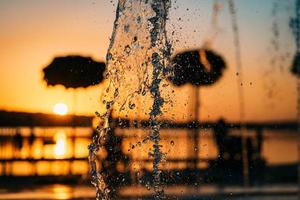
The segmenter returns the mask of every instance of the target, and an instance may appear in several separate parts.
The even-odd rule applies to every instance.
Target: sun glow
[[[67,114],[68,110],[68,108],[66,104],[62,103],[58,103],[54,105],[53,110],[54,113],[59,115],[63,115]]]
[[[66,152],[66,134],[63,132],[58,132],[55,136],[56,145],[55,143],[54,151],[55,157],[59,158],[60,157],[64,156]]]

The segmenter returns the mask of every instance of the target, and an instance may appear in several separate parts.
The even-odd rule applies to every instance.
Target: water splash
[[[114,192],[115,188],[108,183],[109,175],[99,169],[97,165],[97,153],[102,148],[101,144],[111,129],[109,119],[115,114],[129,116],[133,112],[141,112],[148,113],[151,123],[151,131],[148,139],[153,142],[152,155],[154,156],[153,165],[153,182],[155,194],[153,199],[164,199],[164,194],[161,182],[161,176],[160,163],[163,157],[160,144],[160,125],[157,120],[162,114],[162,108],[165,102],[164,98],[165,94],[160,88],[166,81],[166,76],[169,71],[168,69],[171,51],[171,46],[167,38],[166,27],[166,23],[171,1],[167,0],[163,1],[159,0],[119,0],[117,8],[113,31],[106,59],[107,70],[105,75],[108,85],[103,96],[103,106],[106,108],[103,115],[97,114],[103,120],[103,125],[98,127],[98,132],[93,139],[92,143],[89,147],[89,158],[91,169],[92,184],[96,187],[96,199],[115,199]],[[143,108],[138,110],[136,105],[138,105],[136,96],[143,97],[144,102]]]
[[[100,149],[102,147],[101,144],[101,140],[103,140],[108,132],[109,128],[109,115],[110,111],[108,111],[105,115],[101,116],[97,113],[98,117],[99,117],[104,120],[104,123],[102,127],[97,127],[97,134],[93,137],[93,141],[92,142],[89,146],[89,164],[91,168],[90,172],[91,174],[91,181],[94,186],[95,186],[96,190],[96,199],[103,200],[109,200],[111,195],[110,194],[111,191],[107,185],[105,179],[105,174],[101,173],[98,168],[97,163],[97,153]]]

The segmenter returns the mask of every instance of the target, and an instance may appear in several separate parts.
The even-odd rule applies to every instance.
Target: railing
[[[45,162],[54,163],[61,162],[72,163],[78,161],[87,162],[87,157],[79,157],[74,155],[74,149],[73,154],[67,157],[57,158],[43,157],[43,156],[36,158],[30,156],[24,157],[13,156],[9,158],[0,158],[1,169],[2,175],[12,175],[11,171],[12,171],[11,167],[14,163],[21,162],[28,162],[34,167],[40,162]],[[244,123],[243,126],[246,130],[252,130],[249,134],[256,137],[262,134],[267,130],[288,130],[283,132],[284,134],[288,134],[289,131],[292,132],[297,130],[297,122],[270,122],[268,123]],[[175,130],[206,130],[210,129],[211,130],[218,126],[218,123],[210,122],[182,122],[182,123],[167,121],[160,121],[160,125],[162,130],[174,129],[174,135],[178,132]],[[113,119],[111,123],[113,128],[122,130],[129,129],[135,130],[136,129],[144,129],[146,130],[150,128],[150,122],[146,120]],[[209,165],[216,161],[212,159],[190,157],[192,158],[173,158],[167,159],[167,163],[186,163],[186,166],[193,166],[193,164],[206,163]],[[20,127],[0,128],[0,141],[4,138],[8,139],[12,141]],[[29,141],[33,134],[35,140],[41,140],[51,136],[36,135],[34,132],[35,128],[29,125],[29,129],[33,132],[22,137]],[[89,134],[78,136],[71,135],[68,139],[70,139],[73,149],[76,139],[81,139],[90,140],[92,136],[91,131]],[[138,162],[151,165],[152,161],[152,158],[138,158],[136,159],[131,159],[130,162]],[[241,125],[238,123],[226,123],[226,127],[229,131],[241,129]],[[123,142],[133,137],[134,136],[127,135],[122,137]],[[72,164],[69,164],[68,174],[73,174],[72,169]],[[197,171],[201,171],[197,167],[191,168]],[[88,169],[87,167],[83,174],[88,174]],[[127,148],[122,150],[124,154],[126,154]],[[37,175],[37,171],[33,171],[32,175]],[[43,143],[41,149],[47,144]],[[127,172],[130,174],[135,173],[132,171]],[[87,148],[85,146],[81,148]],[[105,163],[105,160],[101,161]]]

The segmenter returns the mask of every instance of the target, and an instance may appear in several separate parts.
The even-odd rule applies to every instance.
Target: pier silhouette
[[[242,164],[242,155],[241,136],[231,133],[241,128],[241,124],[226,122],[223,118],[216,122],[205,122],[193,121],[187,122],[159,121],[162,131],[167,130],[174,130],[173,135],[176,139],[176,135],[179,130],[211,130],[218,154],[218,156],[213,159],[189,156],[185,158],[173,157],[167,159],[168,164],[176,166],[180,163],[185,163],[183,168],[166,169],[163,173],[164,184],[215,184],[226,185],[231,184],[235,185],[243,183]],[[113,177],[111,184],[119,187],[132,184],[134,185],[138,183],[147,184],[151,183],[152,172],[147,169],[140,169],[138,179],[134,178],[136,172],[125,166],[130,166],[133,162],[143,163],[144,167],[152,162],[152,158],[134,158],[128,151],[129,146],[124,148],[124,142],[134,139],[135,135],[122,135],[122,130],[136,130],[141,129],[145,131],[150,128],[150,121],[135,119],[118,118],[116,119],[111,119],[111,128],[110,133],[105,141],[106,157],[100,156],[99,162],[104,169]],[[296,163],[268,166],[262,155],[262,146],[264,142],[264,132],[267,130],[281,131],[287,136],[287,131],[297,131],[297,122],[278,122],[260,123],[251,122],[242,124],[249,133],[247,139],[247,149],[249,161],[249,177],[251,184],[255,185],[273,182],[294,182],[297,180],[296,171]],[[40,118],[41,114],[26,114],[8,113],[5,116],[2,111],[1,120],[5,121],[5,117],[21,119],[14,124],[10,124],[9,128],[0,123],[0,136],[3,144],[9,144],[12,140],[14,146],[20,151],[27,140],[30,146],[37,140],[50,140],[52,136],[35,135],[35,127],[65,127],[64,120],[53,121],[50,115],[46,115],[49,120],[44,119],[42,124],[36,118]],[[0,157],[1,169],[1,177],[7,177],[1,180],[13,179],[26,180],[26,176],[30,177],[34,175],[38,181],[36,166],[40,162],[55,163],[60,162],[73,163],[77,161],[88,162],[87,157],[79,157],[73,153],[69,156],[60,158],[48,157],[35,158],[29,153],[25,157],[16,152],[10,157]],[[77,116],[74,127],[85,127],[90,129],[89,133],[80,136],[72,135],[67,137],[73,141],[81,138],[90,140],[93,134],[92,123],[92,117],[85,117]],[[53,177],[52,181],[63,180],[80,180],[88,171],[84,171],[80,174],[73,174],[71,165],[69,165],[68,173],[63,176],[55,178],[55,174],[48,173],[44,175],[39,176],[41,180],[46,180],[49,176]],[[35,170],[25,176],[20,176],[12,174],[12,163],[28,162]],[[26,126],[25,119],[30,119],[30,123],[26,127],[30,127],[30,133],[25,136],[20,133],[20,127]],[[193,162],[200,166],[204,163],[206,167],[189,168]],[[126,168],[120,168],[120,164]],[[84,182],[89,182],[87,178]],[[204,134],[199,131],[198,134]],[[48,144],[43,143],[45,147]]]

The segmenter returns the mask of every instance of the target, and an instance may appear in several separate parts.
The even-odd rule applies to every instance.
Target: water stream
[[[161,179],[160,163],[163,156],[160,143],[160,125],[156,119],[161,116],[166,94],[160,89],[166,85],[165,77],[169,70],[168,69],[171,52],[171,46],[167,38],[166,29],[166,23],[170,6],[170,0],[119,0],[117,8],[115,21],[106,60],[107,67],[106,78],[108,83],[103,98],[103,106],[106,108],[104,113],[97,113],[98,117],[101,118],[102,124],[98,126],[98,131],[89,147],[89,158],[91,169],[92,184],[96,187],[97,199],[114,199],[114,192],[115,188],[106,181],[110,178],[108,174],[101,170],[97,163],[97,153],[103,147],[102,144],[111,129],[110,124],[111,117],[122,114],[129,118],[133,112],[142,112],[147,115],[151,123],[151,130],[148,138],[153,144],[151,151],[149,155],[153,156],[153,179],[154,199],[164,199],[164,194]],[[143,108],[137,109],[137,102],[141,97],[143,101]]]
[[[245,131],[243,127],[243,125],[245,118],[245,100],[244,96],[243,79],[243,75],[242,58],[241,53],[240,36],[237,18],[237,12],[234,0],[230,0],[228,1],[229,5],[229,9],[231,17],[232,27],[234,37],[235,55],[237,82],[238,93],[239,111],[239,118],[241,126],[240,133],[240,134],[242,138],[242,155],[243,169],[244,185],[247,186],[249,185],[249,180],[248,159],[246,146],[246,142]]]

